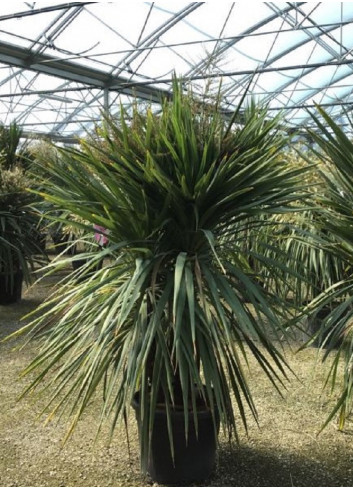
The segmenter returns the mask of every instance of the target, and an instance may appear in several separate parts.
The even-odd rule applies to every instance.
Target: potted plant
[[[286,362],[272,338],[282,331],[284,308],[277,297],[254,281],[245,262],[239,236],[243,223],[256,225],[256,217],[294,211],[303,194],[300,181],[303,171],[289,167],[281,153],[288,141],[278,118],[270,119],[265,109],[251,105],[242,113],[242,125],[237,124],[241,104],[230,121],[225,122],[217,102],[213,107],[202,105],[190,94],[184,94],[180,84],[175,81],[172,101],[163,101],[160,115],[149,109],[143,114],[135,106],[132,119],[122,110],[118,122],[107,116],[96,140],[82,140],[80,149],[66,149],[61,152],[69,171],[62,165],[49,165],[47,169],[53,177],[44,182],[43,196],[57,208],[88,222],[83,227],[101,226],[109,238],[107,246],[91,256],[91,266],[108,255],[109,259],[87,280],[78,284],[71,277],[40,310],[40,316],[20,331],[47,338],[40,352],[27,371],[39,370],[26,392],[32,391],[55,369],[46,386],[56,389],[49,405],[57,401],[52,412],[60,412],[73,397],[75,414],[70,432],[101,383],[103,390],[102,418],[112,414],[114,426],[134,404],[139,427],[142,469],[162,483],[184,483],[209,477],[213,467],[219,423],[230,437],[237,434],[238,417],[246,425],[246,406],[256,418],[256,410],[243,369],[248,354],[253,354],[270,379],[278,388],[286,371]]]
[[[353,288],[353,213],[353,143],[351,137],[322,108],[318,107],[318,115],[311,114],[316,127],[308,132],[310,137],[316,145],[315,155],[321,162],[320,174],[325,186],[317,197],[317,207],[316,220],[318,229],[325,231],[326,238],[325,251],[344,264],[343,271],[339,276],[339,280],[321,293],[314,301],[319,308],[329,304],[333,305],[321,325],[321,334],[328,337],[326,343],[327,349],[324,356],[324,360],[333,359],[327,383],[334,388],[339,382],[340,388],[340,395],[334,408],[325,425],[339,412],[339,427],[343,430],[347,417],[351,414],[353,399]],[[349,132],[353,127],[353,122],[346,112]],[[343,368],[343,376],[339,376],[339,366],[342,362]]]
[[[31,206],[34,200],[34,196],[27,191],[30,183],[28,178],[20,167],[14,167],[6,170],[0,161],[0,286],[0,304],[4,305],[20,300],[23,279],[30,283],[30,271],[34,264],[34,255],[43,253],[36,240],[39,218],[35,211]]]
[[[339,297],[325,294],[326,290],[330,290],[334,285],[345,278],[347,270],[347,262],[336,253],[332,253],[332,247],[333,237],[325,228],[319,217],[320,211],[318,194],[316,191],[312,209],[306,210],[299,215],[294,214],[282,222],[282,228],[277,224],[278,232],[272,233],[271,240],[277,240],[282,252],[282,256],[287,270],[278,282],[277,292],[292,301],[295,309],[305,320],[303,330],[306,334],[308,345],[327,348],[332,339],[329,331],[323,332],[321,324],[334,308],[338,306],[340,301]],[[266,245],[269,249],[270,256],[274,254],[268,241]],[[339,343],[336,337],[331,344],[331,348]],[[320,295],[321,301],[316,300]]]
[[[254,256],[264,256],[268,259],[282,260],[283,267],[276,267],[279,273],[267,280],[266,271],[262,270],[261,262],[257,261],[256,266],[257,272],[266,286],[270,288],[284,300],[292,302],[296,314],[303,318],[302,330],[309,345],[326,348],[338,346],[340,339],[332,337],[330,329],[323,331],[321,327],[322,321],[340,304],[340,298],[331,294],[325,295],[325,291],[330,289],[345,278],[349,272],[349,263],[332,250],[335,238],[329,231],[324,220],[320,217],[322,213],[322,195],[327,189],[323,173],[323,163],[314,151],[310,148],[295,144],[290,150],[286,150],[285,155],[290,165],[294,168],[307,168],[307,172],[303,177],[310,193],[310,200],[308,207],[301,212],[282,215],[275,215],[266,221],[260,229],[255,228],[249,242],[255,244],[248,250]],[[296,332],[298,327],[298,318],[296,318]],[[320,301],[316,300],[320,295]]]
[[[2,156],[2,165],[5,170],[10,170],[18,166],[21,159],[23,151],[19,151],[20,146],[20,142],[22,135],[22,129],[14,122],[7,126],[0,122],[0,149]]]
[[[0,230],[0,305],[15,302],[20,299],[23,279],[28,283],[30,282],[30,270],[34,267],[35,255],[45,255],[45,244],[41,238],[40,224],[41,220],[40,214],[35,210],[36,197],[27,190],[32,186],[32,182],[27,171],[30,161],[28,156],[20,146],[22,131],[16,123],[11,123],[8,127],[0,123],[0,207],[1,211]]]
[[[41,182],[50,177],[46,169],[47,164],[49,161],[53,164],[61,165],[60,155],[57,148],[48,140],[36,140],[27,145],[26,151],[21,153],[20,162],[25,169],[27,174],[31,175],[32,180],[35,184],[31,185],[39,195],[41,190]],[[49,248],[49,252],[58,254],[63,253],[69,248],[73,237],[71,227],[67,232],[64,228],[64,224],[60,221],[61,212],[57,210],[55,222],[42,217],[42,225],[40,229],[42,230],[43,241],[48,241]],[[42,215],[46,214],[51,204],[42,202],[40,208]]]

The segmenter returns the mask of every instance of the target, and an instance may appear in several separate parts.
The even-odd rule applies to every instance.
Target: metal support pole
[[[109,111],[110,106],[109,99],[109,92],[108,88],[104,88],[104,109],[105,113],[108,113]]]

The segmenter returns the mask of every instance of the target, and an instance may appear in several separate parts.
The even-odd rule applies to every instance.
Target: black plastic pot
[[[11,277],[10,275],[0,271],[0,305],[6,305],[10,304],[15,303],[21,300],[22,293],[23,273],[20,269]]]
[[[173,411],[171,417],[175,458],[173,463],[167,425],[167,415],[165,410],[160,408],[156,410],[149,457],[147,464],[147,470],[152,479],[158,483],[168,485],[188,485],[193,482],[200,482],[210,477],[214,468],[216,455],[217,442],[212,415],[209,409],[202,408],[197,413],[198,424],[198,437],[196,433],[193,414],[189,413],[189,427],[187,444],[185,438],[184,411]],[[139,393],[136,393],[132,404],[136,412],[136,417],[139,424]],[[219,427],[219,421],[217,421],[217,434]]]

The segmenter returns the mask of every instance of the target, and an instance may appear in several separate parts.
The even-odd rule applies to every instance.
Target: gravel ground
[[[256,365],[250,361],[249,379],[259,412],[259,426],[250,418],[247,436],[240,428],[240,444],[231,447],[221,434],[217,465],[211,480],[204,482],[205,486],[312,486],[353,486],[353,422],[348,421],[345,431],[339,432],[334,421],[317,437],[319,429],[333,405],[334,399],[322,393],[322,386],[328,366],[322,367],[317,350],[310,348],[294,355],[292,349],[286,348],[288,359],[298,378],[293,377],[283,398],[279,396]],[[73,436],[63,448],[62,443],[67,427],[64,419],[44,425],[39,416],[43,400],[35,401],[29,396],[18,402],[17,398],[29,380],[20,377],[20,373],[35,353],[36,344],[21,350],[13,351],[14,343],[0,344],[0,486],[96,486],[156,486],[152,481],[140,476],[137,434],[134,419],[129,420],[130,451],[123,427],[117,430],[111,443],[107,443],[109,425],[105,428],[95,442],[99,404],[94,402],[80,422]],[[11,306],[0,306],[0,336],[4,336],[20,327],[20,318],[41,302],[52,285],[59,277],[55,276],[25,291],[22,302]]]

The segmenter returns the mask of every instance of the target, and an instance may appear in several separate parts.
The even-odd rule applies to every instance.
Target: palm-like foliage
[[[274,273],[268,274],[268,265],[263,269],[260,262],[256,263],[259,277],[278,294],[282,296],[283,300],[288,299],[298,308],[302,308],[305,315],[321,313],[333,306],[332,302],[337,302],[339,298],[327,293],[326,297],[322,293],[339,282],[347,275],[347,261],[336,253],[332,253],[333,236],[329,232],[325,222],[319,218],[322,213],[322,203],[321,196],[326,186],[325,179],[321,170],[320,160],[315,153],[307,148],[305,153],[299,148],[295,146],[295,152],[291,150],[285,152],[285,156],[294,168],[302,168],[306,167],[307,171],[304,176],[310,192],[310,205],[301,212],[273,216],[269,219],[264,219],[264,224],[260,230],[254,229],[249,241],[254,258],[258,255],[274,260],[277,273],[274,281]],[[283,267],[278,267],[278,260],[283,260]],[[267,275],[270,280],[268,284]]]
[[[1,123],[0,124],[0,153],[2,157],[3,161],[3,166],[6,170],[10,170],[14,168],[17,164],[19,159],[19,150],[20,140],[22,135],[22,131],[20,127],[14,122],[9,125],[8,127]]]
[[[322,329],[330,332],[326,357],[337,344],[341,343],[340,348],[335,352],[334,359],[330,375],[332,386],[336,385],[338,368],[341,359],[343,359],[344,375],[341,395],[337,404],[329,419],[331,419],[339,410],[340,416],[340,428],[343,428],[346,419],[351,410],[353,398],[353,331],[352,327],[353,323],[353,237],[353,142],[346,136],[344,132],[324,110],[319,108],[323,121],[312,115],[320,132],[310,131],[311,136],[321,151],[317,151],[317,155],[323,163],[322,172],[322,177],[325,182],[325,188],[318,200],[322,207],[321,214],[317,215],[319,228],[324,231],[330,238],[326,244],[326,251],[343,264],[339,276],[340,280],[318,298],[316,302],[340,301],[337,306],[326,319],[323,324]]]
[[[236,430],[233,397],[246,427],[246,404],[256,417],[256,411],[243,370],[248,352],[254,356],[274,384],[280,383],[286,368],[285,361],[267,331],[276,336],[281,328],[283,308],[248,275],[249,265],[243,250],[244,228],[259,225],[256,217],[292,211],[302,192],[300,181],[302,170],[290,168],[280,155],[288,140],[279,128],[279,119],[269,119],[265,110],[251,106],[246,113],[244,126],[233,128],[233,120],[227,126],[216,106],[212,110],[198,105],[191,96],[185,96],[176,82],[172,102],[164,101],[161,114],[157,116],[149,110],[142,116],[136,109],[130,122],[122,111],[118,124],[108,117],[99,131],[100,140],[83,142],[80,150],[64,150],[65,164],[46,167],[52,177],[44,185],[43,196],[60,210],[68,212],[89,223],[103,226],[109,235],[109,247],[92,257],[91,264],[109,255],[104,267],[84,282],[69,281],[46,305],[40,318],[23,329],[45,337],[42,350],[26,371],[40,370],[28,391],[41,383],[51,369],[56,367],[47,384],[56,388],[49,402],[55,412],[65,409],[71,398],[75,424],[101,382],[103,387],[102,417],[112,413],[115,424],[129,406],[136,390],[140,390],[142,427],[141,434],[142,452],[146,453],[156,405],[163,397],[168,417],[178,403],[185,414],[186,433],[189,409],[194,412],[200,396],[216,418],[218,414],[229,435]]]
[[[274,285],[277,291],[285,297],[290,298],[297,307],[305,306],[315,299],[324,291],[330,288],[344,277],[346,272],[346,262],[340,257],[332,253],[330,246],[334,237],[329,236],[326,228],[319,224],[318,209],[313,207],[315,203],[313,200],[312,207],[298,214],[293,214],[292,218],[276,216],[274,229],[270,228],[270,235],[265,243],[269,250],[263,252],[268,256],[279,259],[279,251],[270,246],[271,242],[277,241],[286,266],[280,279]],[[321,300],[320,307],[329,305],[332,297],[328,296],[327,301]],[[314,307],[309,307],[305,312],[318,310],[316,302]]]
[[[0,266],[1,278],[7,282],[6,289],[11,290],[13,286],[13,282],[15,273],[21,270],[27,282],[30,282],[30,269],[33,264],[33,255],[37,254],[42,252],[35,239],[38,232],[37,230],[39,218],[35,211],[31,206],[35,202],[35,197],[29,192],[27,188],[30,184],[30,180],[19,166],[14,166],[8,169],[4,161],[0,161]]]

